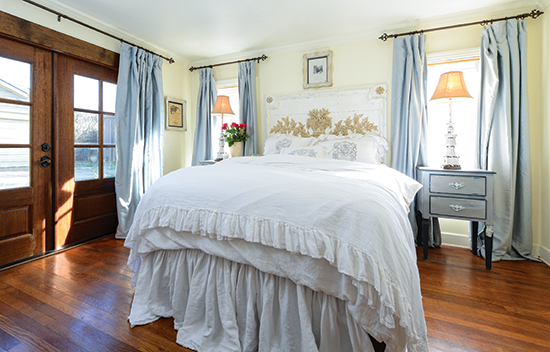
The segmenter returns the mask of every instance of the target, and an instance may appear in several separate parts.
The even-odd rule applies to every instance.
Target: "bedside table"
[[[199,165],[204,166],[209,165],[213,165],[217,162],[214,160],[203,160],[198,162],[201,164]]]
[[[418,208],[422,215],[422,223],[420,228],[422,232],[424,260],[428,257],[429,220],[433,217],[437,217],[473,221],[473,232],[472,245],[474,254],[477,254],[477,242],[478,222],[485,222],[485,250],[486,268],[491,269],[493,233],[493,185],[495,172],[483,170],[449,170],[424,167],[417,167],[417,181],[422,183],[423,187],[418,194]]]

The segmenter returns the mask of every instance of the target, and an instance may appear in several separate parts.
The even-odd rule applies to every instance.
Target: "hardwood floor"
[[[543,263],[528,261],[503,261],[493,263],[492,270],[486,270],[484,260],[465,249],[449,247],[430,248],[428,261],[418,260],[430,351],[450,352],[455,351],[524,351],[537,352],[550,351],[550,267]],[[421,258],[420,248],[417,248],[417,256]]]
[[[176,337],[172,319],[163,319],[145,326],[130,328],[127,319],[133,291],[130,286],[131,272],[126,265],[128,250],[123,247],[123,242],[109,236],[73,249],[17,266],[0,272],[0,351],[189,351],[175,343]],[[438,249],[430,249],[428,261],[418,260],[431,352],[474,351],[550,351],[550,267],[544,264],[525,261],[493,263],[492,271],[485,270],[484,261],[464,249],[445,247]]]

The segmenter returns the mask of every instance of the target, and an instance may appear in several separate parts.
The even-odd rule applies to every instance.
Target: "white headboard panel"
[[[333,89],[274,95],[266,95],[265,99],[266,119],[266,139],[275,133],[293,134],[302,137],[317,136],[321,134],[334,134],[345,135],[352,132],[360,133],[364,132],[375,133],[387,138],[386,131],[387,118],[386,114],[387,98],[387,89],[386,84],[341,89]]]

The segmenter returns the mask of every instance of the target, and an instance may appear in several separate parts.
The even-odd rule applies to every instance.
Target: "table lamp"
[[[218,96],[214,107],[210,114],[217,116],[221,116],[222,119],[221,124],[223,127],[223,115],[235,115],[231,108],[229,98],[230,97],[222,95]],[[224,145],[225,143],[223,133],[223,129],[221,129],[219,140],[219,146],[220,148],[217,154],[215,161],[219,161],[223,160],[224,152]]]
[[[447,133],[445,134],[446,142],[446,153],[444,157],[444,163],[442,166],[443,169],[453,169],[460,170],[459,156],[457,156],[455,152],[456,140],[456,134],[453,134],[454,130],[452,118],[452,98],[472,98],[467,89],[464,80],[462,71],[450,71],[452,72],[443,73],[440,78],[436,89],[430,101],[441,99],[448,99],[449,103],[449,121],[447,124]]]

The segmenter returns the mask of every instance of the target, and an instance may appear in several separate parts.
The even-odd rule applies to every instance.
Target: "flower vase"
[[[242,146],[242,142],[235,142],[230,148],[230,153],[231,157],[240,157],[241,155]]]

